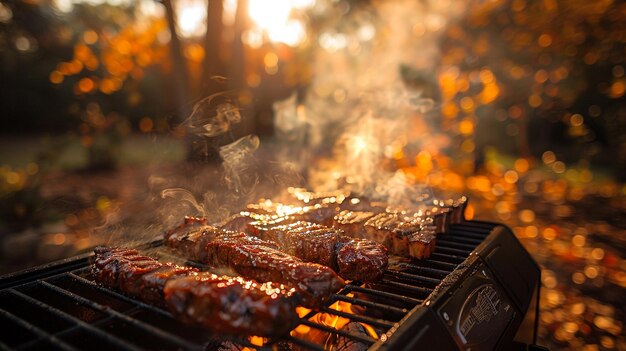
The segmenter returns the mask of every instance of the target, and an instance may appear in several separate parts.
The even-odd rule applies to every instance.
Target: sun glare
[[[248,10],[249,17],[267,36],[271,41],[283,43],[290,46],[296,46],[303,42],[306,38],[306,30],[304,24],[299,20],[291,18],[292,11],[311,7],[315,2],[310,0],[305,1],[301,0],[275,0],[270,3],[263,0],[250,0]]]
[[[180,35],[187,38],[196,37],[203,35],[206,29],[206,2],[201,0],[184,0],[176,2],[177,10],[177,23]]]

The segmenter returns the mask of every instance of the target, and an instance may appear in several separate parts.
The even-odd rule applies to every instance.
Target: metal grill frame
[[[144,347],[136,339],[118,335],[115,330],[109,330],[110,326],[121,325],[153,337],[161,347],[188,350],[202,350],[207,348],[207,344],[216,340],[208,331],[198,331],[203,336],[194,342],[176,332],[136,317],[143,313],[162,318],[170,323],[179,323],[166,311],[100,286],[89,279],[91,253],[76,257],[9,275],[0,278],[0,301],[12,299],[34,306],[39,310],[66,323],[67,327],[59,331],[52,332],[18,316],[16,311],[5,310],[0,303],[0,319],[12,323],[14,327],[31,336],[33,340],[15,345],[0,339],[0,348],[30,349],[45,346],[65,350],[76,350],[81,348],[67,339],[72,335],[86,332],[95,340],[99,340],[103,343],[94,346],[102,347],[108,346],[126,350],[139,350]],[[368,287],[357,282],[348,284],[339,292],[333,295],[328,305],[317,311],[313,311],[299,319],[302,325],[356,341],[370,346],[370,350],[390,350],[406,343],[407,335],[418,341],[424,326],[425,303],[430,304],[429,299],[433,291],[441,286],[443,281],[462,264],[489,246],[488,236],[492,236],[498,224],[487,222],[471,221],[452,226],[449,233],[438,235],[436,248],[429,260],[397,262],[386,271],[382,281]],[[382,331],[381,339],[377,340],[369,336],[336,329],[310,320],[318,312],[327,313],[370,325]],[[74,315],[32,296],[35,289],[42,289],[53,296],[57,296],[102,317],[94,321],[86,321],[84,316]],[[272,346],[282,342],[289,342],[311,350],[323,351],[325,346],[307,340],[288,335],[280,339],[271,340],[263,347],[252,345],[246,338],[224,338],[244,347],[254,348],[258,350],[272,350]],[[372,316],[338,311],[329,308],[335,301],[343,301],[398,317],[390,320]],[[122,301],[131,307],[122,311],[94,301],[94,296],[84,296],[63,285],[76,284],[86,291],[93,291],[115,301]],[[143,246],[147,248],[160,246],[160,241]],[[357,297],[346,296],[353,292]],[[384,299],[386,303],[382,303],[376,299]]]

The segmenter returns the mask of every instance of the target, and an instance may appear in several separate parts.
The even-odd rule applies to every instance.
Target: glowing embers
[[[311,316],[312,310],[300,307],[296,309],[298,314],[302,319],[302,323],[291,332],[292,337],[323,345],[326,350],[342,349],[351,344],[361,344],[365,347],[368,347],[380,338],[378,336],[386,331],[378,329],[369,324],[357,320],[364,308],[346,301],[339,300],[320,312],[316,313]],[[351,292],[344,297],[349,298],[355,297]]]

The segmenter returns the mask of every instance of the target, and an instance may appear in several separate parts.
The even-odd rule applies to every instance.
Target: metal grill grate
[[[0,347],[22,350],[41,349],[58,350],[78,350],[82,349],[99,350],[121,349],[125,350],[162,349],[204,350],[211,343],[226,339],[212,335],[206,330],[181,324],[166,311],[99,286],[94,282],[90,272],[89,259],[85,256],[63,264],[0,279],[0,322],[5,329],[0,341]],[[319,311],[328,314],[367,324],[384,333],[397,326],[408,313],[419,307],[442,280],[467,258],[494,228],[495,224],[480,222],[466,222],[452,227],[450,232],[437,237],[437,247],[430,259],[422,261],[407,261],[394,257],[382,280],[375,284],[365,285],[352,283],[333,296],[329,305]],[[288,342],[309,350],[324,350],[324,345],[290,335],[283,338],[269,341],[262,347],[252,345],[245,337],[228,339],[235,344],[260,350],[269,350],[283,342]],[[377,340],[370,336],[337,329],[310,320],[318,311],[313,311],[300,319],[301,324],[310,328],[351,339],[372,346]],[[357,312],[352,313],[328,308],[336,301],[347,302],[357,307]]]

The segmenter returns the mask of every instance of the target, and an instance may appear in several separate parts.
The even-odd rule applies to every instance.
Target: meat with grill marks
[[[96,281],[104,286],[121,292],[149,303],[167,307],[176,318],[189,323],[201,325],[216,333],[257,335],[270,337],[284,335],[296,325],[298,319],[295,310],[299,297],[295,290],[284,285],[270,282],[260,283],[239,277],[218,276],[207,272],[199,272],[195,269],[161,262],[149,257],[141,255],[137,250],[122,248],[99,247],[94,250],[95,258],[93,273]]]
[[[388,264],[387,249],[379,243],[370,240],[346,237],[343,231],[318,224],[304,221],[275,225],[271,222],[253,221],[248,226],[246,231],[262,239],[278,243],[281,250],[293,255],[307,262],[313,262],[333,268],[342,278],[367,282],[371,282],[380,279]]]
[[[392,253],[401,256],[423,259],[428,258],[434,249],[436,235],[426,235],[432,232],[437,233],[436,228],[433,224],[433,218],[428,216],[410,216],[403,214],[386,212],[378,213],[363,211],[357,211],[343,210],[336,216],[334,221],[336,226],[343,229],[350,236],[356,238],[363,238],[383,244]]]
[[[450,224],[457,224],[462,223],[465,219],[465,210],[467,206],[468,202],[468,198],[465,196],[461,196],[456,198],[438,199],[433,200],[433,204],[437,207],[443,209],[447,209],[450,213]]]
[[[229,267],[242,276],[264,282],[269,281],[285,284],[296,288],[302,297],[302,304],[307,307],[318,307],[325,303],[333,293],[342,288],[344,284],[343,280],[330,268],[319,264],[305,262],[293,256],[278,250],[276,243],[239,232],[227,232],[211,226],[204,226],[199,228],[193,227],[188,230],[184,227],[168,232],[165,237],[165,244],[176,249],[189,258],[216,267]]]
[[[142,255],[136,250],[132,249],[111,247],[97,247],[94,251],[96,255],[93,271],[96,281],[109,288],[119,290],[128,295],[152,304],[163,305],[164,301],[163,288],[167,280],[185,276],[198,271],[196,269],[175,265],[171,263],[161,263],[150,257]]]

